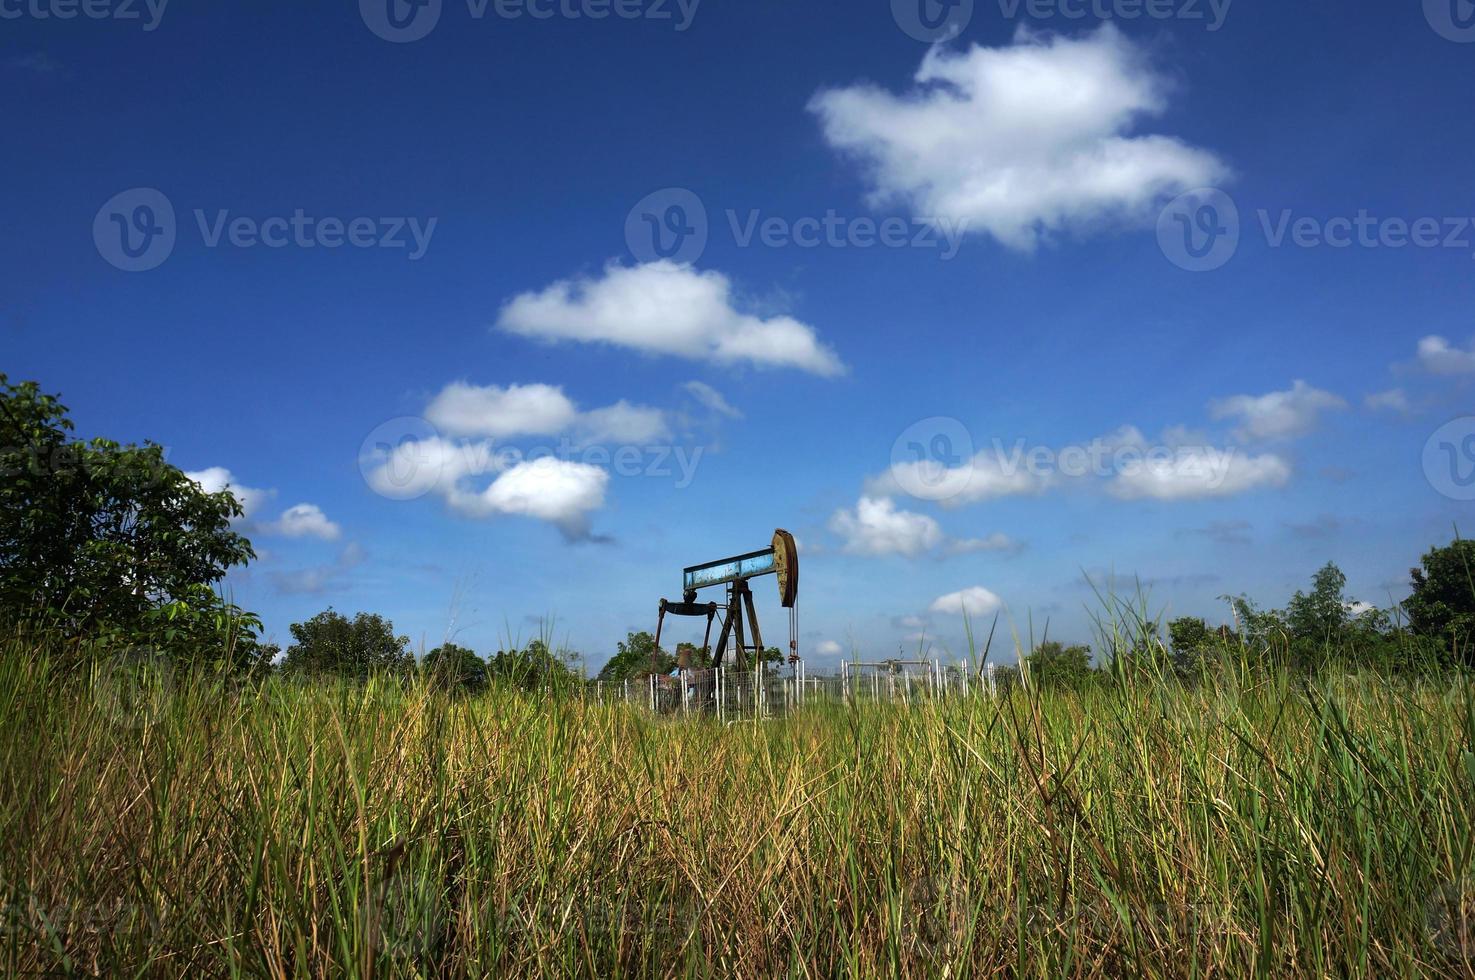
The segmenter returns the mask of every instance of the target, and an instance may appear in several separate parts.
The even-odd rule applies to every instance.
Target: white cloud
[[[1294,438],[1306,435],[1315,428],[1323,412],[1345,409],[1348,404],[1339,396],[1310,386],[1298,379],[1290,390],[1273,392],[1258,396],[1239,395],[1213,401],[1208,408],[1213,419],[1237,418],[1241,421],[1235,435],[1243,441],[1253,441]]]
[[[341,528],[335,523],[328,519],[319,506],[309,503],[300,503],[289,508],[275,521],[261,524],[257,526],[263,533],[275,534],[290,538],[315,537],[325,540],[335,540],[340,536]]]
[[[862,496],[853,510],[842,509],[835,512],[829,523],[829,529],[844,540],[844,550],[854,554],[877,556],[894,554],[915,557],[931,549],[943,541],[944,535],[937,521],[926,515],[898,510],[892,500]]]
[[[609,406],[584,412],[559,387],[544,384],[476,386],[462,381],[447,385],[426,408],[426,419],[447,435],[466,437],[486,437],[508,439],[519,436],[550,436],[573,430],[582,444],[658,442],[670,438],[670,428],[664,410],[633,404],[623,399]]]
[[[404,439],[387,450],[378,446],[363,460],[371,489],[383,496],[393,499],[413,499],[433,491],[446,493],[465,477],[495,473],[505,467],[494,445],[488,441],[455,441],[436,436],[420,440]]]
[[[825,640],[820,642],[816,645],[815,650],[818,655],[830,657],[837,656],[842,653],[844,649],[840,643],[832,640]]]
[[[425,411],[426,418],[441,431],[454,436],[484,436],[503,438],[521,435],[553,435],[565,430],[574,424],[578,414],[576,407],[560,388],[544,384],[475,386],[464,382],[456,382],[446,386],[432,401]]]
[[[1230,496],[1266,487],[1281,487],[1288,481],[1292,469],[1285,460],[1275,454],[1252,456],[1238,450],[1204,447],[1180,447],[1170,456],[1150,455],[1127,466],[1107,484],[1109,492],[1121,499],[1146,498],[1171,501]]]
[[[243,519],[250,520],[273,495],[276,491],[249,487],[240,484],[227,468],[215,466],[198,471],[185,472],[185,476],[202,487],[205,492],[214,494],[228,489],[241,505],[243,510]]]
[[[294,538],[317,537],[326,540],[335,540],[340,536],[341,528],[329,519],[317,504],[303,503],[288,507],[276,520],[266,521],[257,520],[263,507],[276,495],[276,490],[255,488],[241,485],[227,468],[216,466],[197,471],[186,472],[185,476],[199,485],[208,493],[216,493],[228,489],[242,505],[243,512],[240,522],[250,522],[250,532]]]
[[[1093,33],[1072,37],[1037,34],[1021,27],[1011,44],[994,49],[974,45],[964,52],[936,46],[927,53],[914,77],[915,87],[900,95],[866,84],[821,91],[810,103],[831,146],[858,158],[869,170],[874,205],[902,202],[920,217],[960,220],[1014,248],[1030,249],[1052,234],[1113,223],[1146,224],[1168,198],[1227,178],[1229,169],[1214,154],[1165,135],[1132,135],[1140,121],[1165,112],[1170,83],[1150,66],[1142,50],[1109,24]]]
[[[1475,373],[1475,345],[1465,348],[1453,346],[1442,336],[1432,335],[1421,339],[1418,344],[1417,355],[1420,366],[1430,373],[1444,375],[1453,375]]]
[[[634,444],[654,443],[669,439],[670,431],[665,413],[659,409],[637,405],[621,400],[613,405],[583,413],[578,420],[577,429],[583,442],[595,444],[607,443]]]
[[[735,419],[743,419],[743,414],[728,402],[722,394],[710,385],[697,380],[685,382],[683,389],[704,406],[714,412]]]
[[[495,512],[528,516],[554,523],[572,537],[582,536],[587,530],[588,514],[602,507],[609,474],[597,466],[545,457],[517,464],[499,476],[481,495],[484,505]]]
[[[377,450],[367,471],[370,488],[392,499],[411,499],[434,491],[456,512],[475,519],[517,514],[554,523],[570,540],[587,537],[589,515],[603,507],[610,473],[598,466],[545,456],[522,461],[500,454],[489,441],[453,441],[435,437],[422,440],[404,440],[387,453]],[[477,487],[477,479],[496,476],[489,485]]]
[[[1372,411],[1385,410],[1401,414],[1408,414],[1412,409],[1404,390],[1400,388],[1395,388],[1384,391],[1376,392],[1365,396],[1364,404],[1367,409]]]
[[[948,467],[931,459],[895,464],[885,472],[865,481],[864,492],[873,497],[910,495],[925,499],[936,499],[945,507],[956,507],[1002,497],[1041,493],[1053,483],[1049,475],[1032,473],[1023,459],[1006,459],[993,450],[983,450],[957,467]]]
[[[700,272],[688,265],[659,261],[630,267],[611,263],[602,277],[558,281],[542,291],[520,294],[505,304],[498,321],[499,329],[547,341],[573,341],[606,343],[654,354],[666,354],[727,364],[748,363],[762,367],[794,367],[828,377],[845,371],[836,353],[819,341],[813,328],[787,315],[764,318],[738,311],[733,304],[729,279],[716,271]]]
[[[930,612],[939,614],[976,616],[991,613],[1000,609],[1003,604],[1002,599],[991,591],[981,586],[974,586],[936,598],[929,608]]]

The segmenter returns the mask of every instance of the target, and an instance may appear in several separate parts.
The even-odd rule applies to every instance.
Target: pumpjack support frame
[[[752,593],[748,583],[750,579],[771,574],[777,576],[781,605],[792,610],[797,602],[798,578],[798,553],[792,534],[782,529],[777,529],[770,548],[683,568],[683,602],[660,601],[655,646],[658,651],[666,615],[708,617],[702,650],[704,658],[708,655],[713,622],[720,608],[716,602],[700,603],[695,600],[700,589],[718,585],[727,585],[727,597],[717,648],[712,654],[711,665],[724,663],[731,642],[738,670],[746,670],[748,651],[761,658],[764,648]],[[797,638],[790,635],[790,662],[797,661]]]

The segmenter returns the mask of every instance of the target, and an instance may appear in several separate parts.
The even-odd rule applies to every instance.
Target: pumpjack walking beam
[[[775,530],[771,546],[766,549],[689,567],[683,570],[683,600],[680,604],[661,599],[655,643],[658,650],[665,615],[707,616],[707,629],[702,650],[704,657],[708,654],[712,621],[719,607],[716,602],[698,603],[696,597],[699,589],[724,584],[728,586],[726,608],[717,648],[710,663],[715,666],[724,662],[730,641],[734,641],[735,658],[739,670],[747,670],[747,652],[752,649],[760,659],[764,650],[749,579],[771,574],[777,576],[781,603],[792,611],[797,603],[798,571],[797,548],[789,531]],[[790,663],[797,663],[796,621],[791,613]],[[745,643],[744,620],[753,645]]]

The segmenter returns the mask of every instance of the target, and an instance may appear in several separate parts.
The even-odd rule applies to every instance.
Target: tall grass
[[[781,721],[658,720],[633,709],[500,691],[456,700],[415,684],[301,685],[279,680],[252,686],[110,662],[87,673],[57,671],[54,652],[16,641],[0,654],[0,899],[6,903],[0,966],[7,974],[250,976],[946,976],[1471,975],[1475,891],[1475,691],[1463,677],[1397,681],[1229,672],[1217,683],[1192,687],[1137,677],[1072,693],[1019,688],[998,699],[977,696],[904,705],[817,706]]]

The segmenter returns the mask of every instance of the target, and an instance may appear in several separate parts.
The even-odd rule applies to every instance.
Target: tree
[[[1412,593],[1402,604],[1414,633],[1439,641],[1468,664],[1475,666],[1475,541],[1457,539],[1447,547],[1435,547],[1422,557],[1421,566],[1410,570]]]
[[[627,633],[627,640],[617,644],[617,652],[599,672],[597,679],[603,682],[618,682],[627,679],[647,676],[653,673],[660,675],[670,674],[677,666],[676,658],[662,650],[656,649],[654,636],[647,631]]]
[[[1181,617],[1168,623],[1168,633],[1175,666],[1179,672],[1185,674],[1194,672],[1203,658],[1206,650],[1211,647],[1214,635],[1202,618],[1194,617]]]
[[[408,638],[394,634],[392,623],[377,614],[359,613],[351,620],[329,608],[306,622],[292,625],[289,630],[295,642],[288,648],[284,665],[285,672],[311,675],[334,674],[348,677],[365,678],[376,672],[404,673],[414,668],[414,658],[408,651]]]
[[[1090,647],[1079,645],[1067,647],[1056,641],[1043,642],[1025,659],[1028,669],[1029,683],[1042,687],[1060,687],[1079,688],[1091,677],[1090,656]]]
[[[1348,604],[1344,594],[1346,577],[1333,562],[1329,562],[1313,576],[1312,591],[1308,594],[1297,591],[1290,601],[1285,617],[1292,639],[1304,644],[1315,644],[1326,648],[1339,649],[1345,640],[1349,616]]]
[[[488,675],[487,665],[473,650],[451,643],[447,643],[430,651],[423,659],[420,666],[422,673],[435,685],[447,690],[472,692],[481,691],[487,686]]]
[[[489,681],[510,685],[529,691],[567,690],[579,682],[579,677],[570,666],[564,654],[552,651],[543,639],[534,639],[523,650],[499,651],[486,662]]]
[[[228,492],[209,494],[166,460],[158,444],[124,445],[104,439],[74,440],[66,407],[32,381],[14,385],[0,373],[0,618],[12,622],[40,620],[70,636],[103,637],[121,642],[164,649],[177,656],[225,655],[252,650],[260,621],[222,599],[212,588],[231,569],[255,558],[248,539],[232,530],[231,521],[242,515],[241,504]]]

